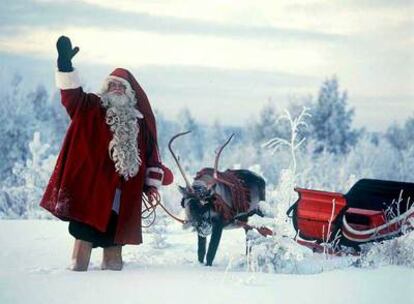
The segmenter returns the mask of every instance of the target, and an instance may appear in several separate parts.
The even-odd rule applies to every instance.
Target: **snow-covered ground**
[[[215,266],[210,268],[200,265],[196,260],[195,234],[172,226],[167,236],[168,247],[163,249],[155,249],[151,233],[144,234],[144,244],[139,246],[124,246],[125,268],[120,272],[104,271],[100,270],[101,249],[94,249],[89,271],[85,273],[76,273],[66,269],[69,263],[73,241],[67,231],[67,223],[57,221],[37,220],[0,220],[0,243],[3,247],[0,251],[0,303],[185,303],[345,303],[349,304],[364,303],[413,303],[414,269],[394,266],[374,269],[366,269],[350,267],[310,275],[286,274],[270,274],[254,272],[231,266],[232,262],[242,259],[244,251],[244,234],[242,230],[224,231],[222,242],[215,260]]]

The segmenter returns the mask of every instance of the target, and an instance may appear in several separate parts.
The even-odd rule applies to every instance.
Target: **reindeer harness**
[[[202,182],[209,188],[216,184],[221,183],[230,190],[232,204],[227,203],[223,197],[219,193],[214,193],[212,202],[214,211],[220,214],[225,221],[231,221],[239,214],[247,212],[249,208],[250,196],[250,192],[241,179],[240,180],[234,170],[227,170],[224,172],[217,172],[217,178],[213,178],[214,170],[213,168],[204,168],[196,174],[194,181],[195,184]]]

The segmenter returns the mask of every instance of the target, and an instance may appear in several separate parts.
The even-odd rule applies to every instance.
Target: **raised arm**
[[[56,85],[61,91],[61,101],[71,118],[79,111],[80,111],[83,106],[88,104],[88,100],[92,97],[84,93],[81,87],[78,72],[72,67],[72,59],[79,51],[79,47],[72,48],[72,44],[69,38],[65,36],[60,36],[56,44],[58,55],[57,64],[58,70],[56,73]]]

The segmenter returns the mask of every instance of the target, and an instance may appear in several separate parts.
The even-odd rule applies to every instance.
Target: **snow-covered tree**
[[[354,113],[354,109],[349,109],[347,101],[347,94],[345,91],[341,92],[336,77],[332,77],[324,82],[321,86],[317,100],[311,109],[311,117],[310,121],[311,129],[311,136],[316,142],[315,152],[318,153],[325,151],[336,154],[343,154],[348,152],[350,148],[356,143],[358,136],[358,131],[352,128],[352,122]]]
[[[13,166],[17,162],[23,162],[26,160],[28,149],[27,145],[33,133],[35,123],[35,119],[33,115],[33,105],[27,97],[27,93],[22,83],[22,77],[16,74],[10,82],[4,84],[4,90],[1,91],[0,100],[0,119],[1,125],[0,140],[1,144],[0,149],[0,180],[4,180],[11,175]]]
[[[13,168],[14,184],[0,190],[0,218],[28,218],[51,217],[46,213],[40,209],[39,204],[41,198],[45,187],[47,183],[56,161],[56,156],[49,153],[49,144],[42,142],[39,133],[35,132],[31,141],[28,145],[28,159],[24,162],[19,162],[15,163]]]
[[[406,120],[403,126],[400,126],[396,123],[392,124],[387,130],[386,137],[389,141],[396,149],[400,150],[404,150],[410,147],[414,146],[414,114]]]

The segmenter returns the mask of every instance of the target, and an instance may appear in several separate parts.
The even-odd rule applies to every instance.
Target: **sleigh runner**
[[[341,245],[358,248],[359,244],[391,238],[400,235],[405,227],[410,226],[410,221],[414,221],[414,184],[399,182],[368,179],[362,179],[355,184],[347,194],[298,188],[294,189],[299,195],[298,200],[288,209],[287,214],[291,218],[295,229],[301,240],[298,242],[317,251],[318,244],[336,241]]]

